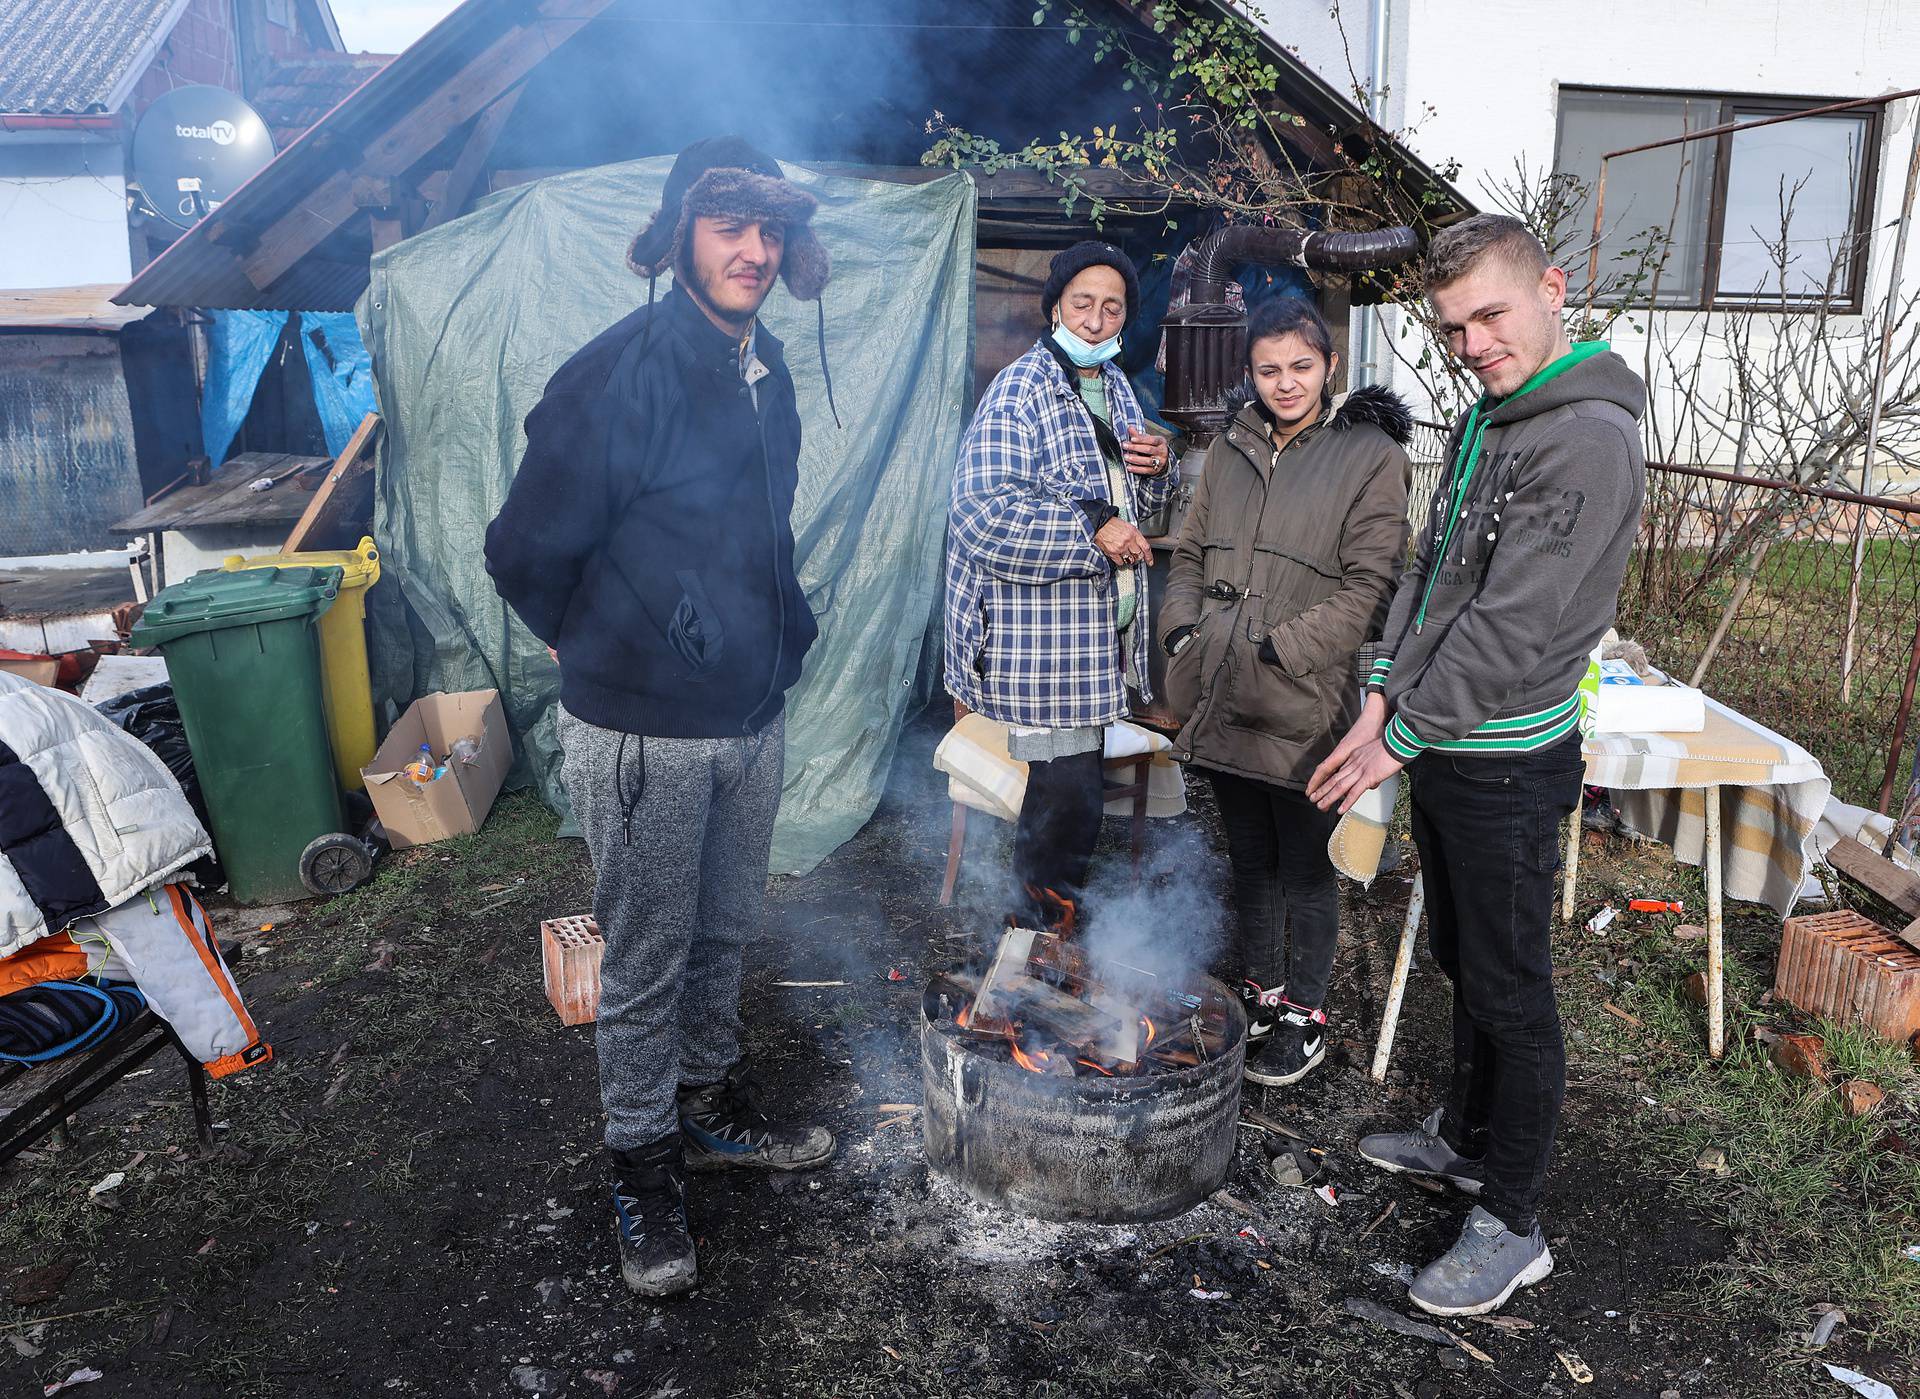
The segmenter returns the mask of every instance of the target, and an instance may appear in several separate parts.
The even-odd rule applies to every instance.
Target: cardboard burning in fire
[[[1226,1042],[1227,1010],[1184,988],[1173,988],[1143,969],[1093,958],[1073,937],[1072,905],[1061,902],[1064,914],[1047,931],[1010,924],[981,973],[961,971],[944,974],[942,991],[955,1003],[954,1026],[983,1041],[1002,1040],[1014,1062],[1036,1073],[1128,1076],[1157,1068],[1194,1066],[1222,1052]]]

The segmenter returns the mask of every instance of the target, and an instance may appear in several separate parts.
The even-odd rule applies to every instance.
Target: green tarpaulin
[[[815,226],[834,263],[825,298],[827,353],[842,427],[835,426],[821,381],[814,308],[775,288],[762,319],[786,345],[805,431],[794,520],[799,575],[820,621],[821,634],[789,699],[786,782],[771,861],[776,872],[805,872],[861,827],[876,806],[902,722],[921,688],[924,639],[937,617],[939,562],[952,466],[970,405],[976,198],[970,180],[957,174],[915,186],[826,176],[789,166],[787,174],[821,200]],[[550,376],[572,352],[645,300],[645,283],[624,266],[628,242],[657,206],[670,159],[657,158],[552,177],[493,196],[469,215],[377,254],[358,314],[386,424],[374,525],[384,570],[399,586],[372,594],[375,698],[403,705],[427,691],[498,687],[523,750],[515,776],[536,782],[549,803],[565,812],[553,718],[559,674],[542,647],[496,596],[484,568],[483,538],[524,452],[523,422]]]

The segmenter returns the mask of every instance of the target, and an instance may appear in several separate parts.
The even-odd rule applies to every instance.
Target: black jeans
[[[1299,791],[1225,772],[1208,770],[1223,824],[1230,859],[1237,932],[1229,963],[1221,969],[1273,991],[1284,984],[1286,1000],[1309,1009],[1324,1009],[1338,935],[1338,886],[1326,845],[1339,818],[1317,808]]]
[[[1051,891],[1064,898],[1077,899],[1085,888],[1092,857],[1100,832],[1104,805],[1101,751],[1094,750],[1067,757],[1029,762],[1025,794],[1015,831],[1013,854],[1016,905],[1028,910],[1029,916],[1045,919],[1049,910],[1025,891]]]
[[[1583,772],[1578,735],[1532,753],[1473,755],[1429,751],[1412,763],[1412,834],[1420,855],[1432,953],[1453,984],[1453,1070],[1441,1128],[1444,1139],[1464,1156],[1484,1156],[1485,1186],[1480,1203],[1517,1233],[1531,1232],[1566,1085],[1564,1044],[1552,982],[1550,922],[1565,819],[1579,801]]]

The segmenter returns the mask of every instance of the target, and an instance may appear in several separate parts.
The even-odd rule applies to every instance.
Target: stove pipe
[[[1353,272],[1388,267],[1404,262],[1419,249],[1418,237],[1410,227],[1398,226],[1367,232],[1304,231],[1243,224],[1223,227],[1196,244],[1194,278],[1187,303],[1170,311],[1162,325],[1166,336],[1166,389],[1162,415],[1183,429],[1196,447],[1206,445],[1227,423],[1226,399],[1244,378],[1246,316],[1226,304],[1226,286],[1242,265],[1295,266],[1317,270]]]

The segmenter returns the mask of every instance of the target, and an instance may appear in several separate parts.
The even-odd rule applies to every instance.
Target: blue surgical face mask
[[[1083,369],[1094,368],[1112,359],[1120,353],[1121,341],[1118,333],[1097,345],[1089,344],[1061,322],[1055,325],[1052,336],[1053,340],[1076,366]]]

